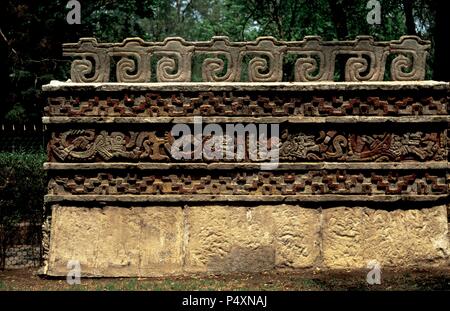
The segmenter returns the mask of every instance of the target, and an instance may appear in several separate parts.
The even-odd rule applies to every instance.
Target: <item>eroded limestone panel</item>
[[[433,266],[445,264],[449,257],[448,228],[446,206],[419,209],[387,211],[364,207],[306,208],[295,205],[257,206],[253,207],[233,206],[211,206],[164,207],[134,207],[130,208],[116,207],[94,208],[54,206],[47,275],[65,276],[68,272],[67,263],[71,260],[80,260],[83,276],[153,276],[194,273],[207,273],[254,272],[277,269],[296,269],[316,267],[327,268],[365,268],[373,259],[383,267]]]
[[[127,208],[117,207],[93,208],[54,206],[52,216],[51,245],[48,262],[48,275],[67,275],[67,263],[71,260],[79,260],[83,276],[135,276],[166,275],[182,272],[182,258],[183,220],[181,208],[171,207],[152,207],[148,208],[136,207]]]
[[[387,211],[358,207],[349,208],[345,207],[330,208],[323,211],[323,265],[330,268],[366,268],[369,261],[375,260],[383,266],[391,266],[398,267],[436,265],[443,264],[449,255],[449,244],[447,236],[448,231],[446,207],[441,205],[436,207],[419,209]]]
[[[258,271],[272,269],[276,267],[284,267],[301,268],[313,266],[319,255],[319,211],[293,206],[260,206],[251,208],[227,206],[192,207],[188,209],[187,218],[189,229],[189,239],[186,250],[186,271]]]

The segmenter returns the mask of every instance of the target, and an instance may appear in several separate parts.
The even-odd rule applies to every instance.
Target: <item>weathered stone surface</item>
[[[47,92],[105,92],[126,91],[130,92],[139,91],[173,91],[180,92],[215,91],[268,91],[272,92],[279,91],[293,91],[297,92],[320,91],[408,91],[447,91],[449,88],[449,82],[431,81],[384,81],[362,82],[256,82],[194,82],[172,83],[114,83],[110,82],[102,83],[83,83],[65,82],[52,80],[50,84],[45,85],[41,88]]]
[[[330,268],[365,268],[370,260],[375,260],[383,266],[391,266],[395,267],[437,265],[445,263],[449,255],[449,242],[447,237],[448,229],[446,207],[441,205],[436,207],[410,210],[397,210],[393,211],[377,210],[360,207],[349,208],[345,207],[331,208],[323,211],[323,265]]]
[[[374,202],[429,202],[432,204],[446,200],[448,196],[447,194],[435,195],[409,195],[405,194],[399,195],[389,195],[383,194],[379,195],[375,194],[371,195],[363,194],[359,195],[331,194],[316,194],[288,195],[257,195],[253,194],[249,195],[207,195],[203,194],[193,195],[186,194],[180,195],[165,195],[161,196],[151,195],[102,195],[98,194],[90,195],[87,194],[83,195],[46,195],[43,202],[50,203],[63,203],[69,205],[74,202],[99,202],[112,204],[117,203],[127,204],[156,202],[154,203],[171,202],[175,203],[184,202],[198,202],[202,203],[221,202],[246,202],[246,204],[258,202],[277,203],[291,203],[312,202],[316,203],[321,202]]]
[[[323,252],[323,265],[330,267],[363,267],[364,263],[361,245],[363,241],[363,237],[361,233],[362,229],[362,212],[361,208],[353,208],[341,207],[328,209],[323,211],[323,242],[322,246]]]
[[[449,242],[450,245],[450,205],[447,205],[447,212],[448,226],[448,230],[447,239]],[[447,262],[449,267],[450,265],[450,256],[448,256],[448,260]]]
[[[222,272],[241,271],[259,271],[282,267],[301,268],[313,266],[318,258],[319,254],[319,211],[293,206],[279,205],[281,206],[260,206],[252,208],[225,206],[191,207],[187,210],[188,240],[186,250],[186,271],[197,272],[218,271]]]
[[[295,206],[276,206],[272,214],[276,225],[275,230],[276,243],[277,247],[276,260],[276,268],[302,268],[317,265],[320,260],[321,228],[321,215],[319,209],[306,209]]]
[[[195,170],[231,170],[238,169],[242,171],[253,170],[257,170],[261,168],[260,163],[251,163],[247,162],[229,163],[224,162],[212,163],[173,163],[123,162],[108,162],[86,163],[68,163],[46,162],[43,169],[54,171],[62,170],[71,171],[75,170],[80,171],[86,170],[88,172],[92,170],[108,170],[113,169],[141,171],[142,170],[184,170],[188,171]],[[303,170],[391,170],[417,170],[418,162],[408,162],[403,162],[343,162],[309,162],[279,163],[276,171]],[[430,169],[435,170],[448,168],[448,162],[444,161],[428,161],[421,164],[424,169]]]
[[[206,273],[253,272],[277,269],[297,269],[313,267],[330,268],[366,268],[369,261],[375,260],[383,266],[400,267],[416,266],[420,267],[442,265],[449,261],[448,228],[446,206],[420,209],[387,211],[363,207],[341,207],[324,209],[306,208],[295,205],[265,205],[253,207],[208,205],[210,206],[160,207],[149,206],[128,208],[120,207],[90,208],[54,206],[50,248],[47,264],[47,275],[64,276],[68,273],[67,264],[69,260],[80,260],[83,276],[156,276],[192,273]]]
[[[338,123],[346,123],[350,124],[361,123],[398,123],[402,124],[407,123],[446,123],[450,122],[450,116],[435,115],[425,116],[417,115],[419,116],[408,116],[396,117],[388,116],[384,117],[376,116],[364,116],[316,117],[295,116],[285,117],[224,117],[220,116],[216,117],[202,117],[202,123],[208,124],[235,123],[270,124],[273,123],[299,124],[315,124]],[[43,124],[106,124],[156,124],[191,124],[195,123],[195,117],[83,117],[85,116],[77,117],[51,116],[42,118]]]
[[[48,275],[66,275],[68,271],[67,264],[69,260],[79,260],[80,262],[83,276],[152,276],[176,274],[180,273],[182,268],[183,217],[181,208],[167,207],[159,207],[143,208],[139,207],[123,208],[118,207],[90,208],[53,206],[51,240],[48,261]]]

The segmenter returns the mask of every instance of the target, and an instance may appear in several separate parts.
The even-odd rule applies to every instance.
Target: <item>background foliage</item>
[[[15,244],[29,243],[38,246],[41,238],[41,231],[39,226],[42,222],[43,208],[43,199],[45,192],[45,174],[43,170],[43,163],[47,155],[41,150],[32,152],[28,151],[4,152],[0,152],[0,269],[4,268],[8,248]],[[26,223],[31,230],[27,230],[25,236],[21,236],[19,224]]]

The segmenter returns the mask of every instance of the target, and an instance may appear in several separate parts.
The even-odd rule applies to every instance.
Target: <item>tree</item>
[[[435,23],[433,30],[434,49],[435,53],[434,64],[434,73],[433,77],[435,80],[450,81],[450,61],[449,57],[450,53],[450,41],[448,37],[448,33],[450,29],[450,19],[448,16],[448,11],[446,10],[446,6],[445,1],[437,1],[434,8],[436,16]]]

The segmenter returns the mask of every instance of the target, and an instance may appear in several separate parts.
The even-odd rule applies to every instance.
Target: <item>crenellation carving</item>
[[[82,59],[76,59],[71,62],[71,78],[73,82],[82,82],[86,83],[99,82],[108,82],[110,78],[110,58],[107,51],[99,47],[96,38],[81,38],[77,46],[68,46],[63,49],[63,56],[77,57]]]
[[[388,55],[397,55],[391,65],[391,80],[396,81],[412,81],[423,80],[425,74],[427,53],[431,43],[414,36],[403,36],[399,40],[378,42],[369,36],[358,36],[354,41],[324,41],[318,36],[308,36],[300,41],[284,41],[269,37],[261,37],[249,42],[232,42],[226,37],[213,37],[210,41],[190,42],[178,37],[170,37],[161,42],[146,42],[139,38],[129,38],[120,43],[99,43],[93,38],[81,38],[78,43],[63,44],[64,55],[81,58],[73,61],[71,71],[72,82],[109,82],[110,58],[116,56],[123,57],[116,66],[117,82],[151,82],[151,58],[157,57],[156,80],[160,82],[192,82],[192,58],[196,55],[207,55],[201,66],[203,82],[237,82],[242,80],[242,68],[247,66],[248,82],[278,82],[283,80],[283,62],[286,55],[294,55],[298,57],[295,63],[295,81],[303,82],[320,81],[333,81],[335,73],[335,63],[338,56],[343,55],[347,57],[344,75],[345,81],[383,81]]]
[[[400,40],[391,42],[390,47],[391,54],[398,54],[391,64],[391,77],[393,81],[411,81],[424,80],[426,71],[426,60],[428,53],[428,49],[426,45],[426,41],[411,37],[402,37]]]
[[[143,39],[133,38],[128,40],[124,41],[123,49],[116,51],[113,50],[109,55],[116,57],[121,57],[116,66],[116,78],[117,82],[130,83],[140,83],[149,81],[151,77],[151,72],[150,57],[141,47],[144,43]]]
[[[245,55],[249,55],[253,57],[249,62],[248,67],[248,80],[251,82],[277,82],[282,80],[282,67],[283,55],[286,49],[286,45],[278,42],[273,37],[261,37],[256,40],[256,43],[250,42],[245,46]]]
[[[158,82],[188,82],[191,78],[191,63],[193,50],[194,48],[187,43],[184,39],[177,37],[166,38],[161,46],[155,46],[153,52],[155,56],[161,57],[157,63],[157,72],[156,77]]]
[[[226,37],[213,37],[211,43],[204,46],[198,46],[195,51],[199,54],[204,54],[208,57],[202,62],[202,79],[206,82],[232,82],[240,79],[240,71],[236,70],[240,59],[239,47],[230,45],[230,40]]]

